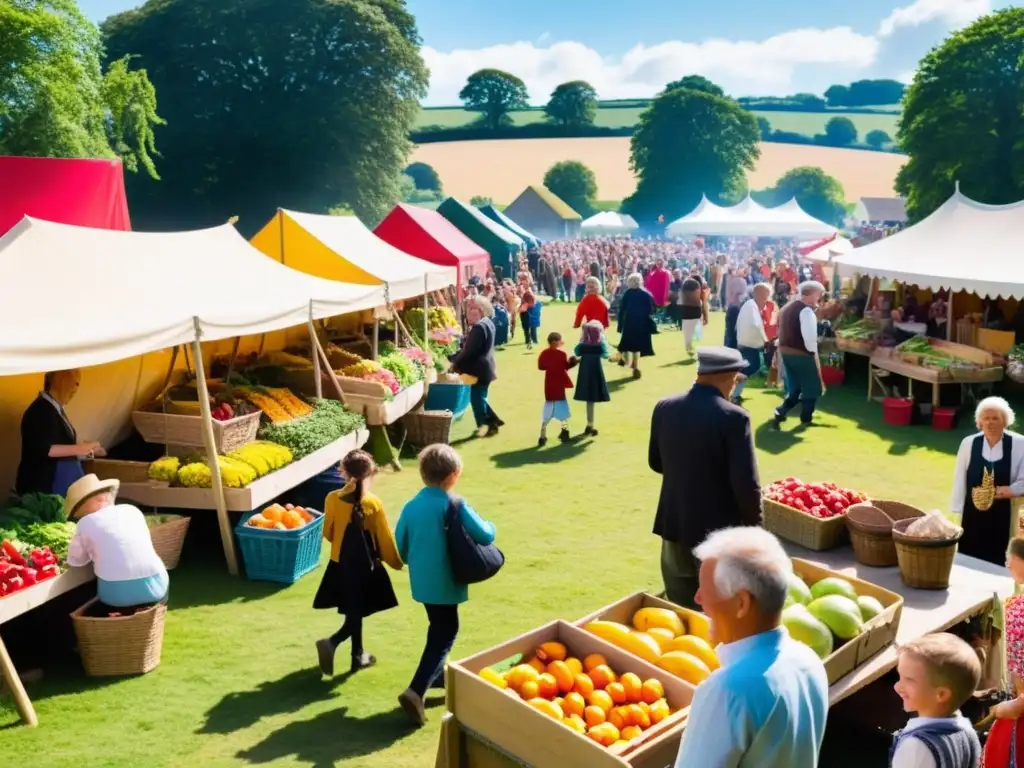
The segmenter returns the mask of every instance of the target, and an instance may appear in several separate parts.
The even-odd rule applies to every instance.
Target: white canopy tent
[[[842,255],[849,253],[854,250],[853,244],[849,239],[837,234],[836,236],[816,247],[806,253],[802,253],[801,258],[816,262],[827,263]]]
[[[669,237],[714,236],[802,238],[824,237],[835,233],[835,228],[807,214],[795,199],[774,208],[767,208],[759,204],[748,195],[743,201],[732,207],[720,207],[704,198],[693,212],[671,223],[665,232]]]
[[[609,211],[602,211],[583,221],[581,227],[581,234],[585,236],[617,235],[628,234],[638,229],[639,225],[631,216]]]
[[[1001,206],[979,203],[961,195],[958,187],[953,196],[928,217],[907,229],[834,259],[842,276],[860,274],[896,281],[930,290],[948,289],[954,292],[966,291],[983,297],[1024,298],[1024,263],[1015,247],[1024,237],[1024,201]]]

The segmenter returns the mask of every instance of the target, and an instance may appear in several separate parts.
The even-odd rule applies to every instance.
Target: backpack
[[[462,499],[450,496],[445,518],[445,533],[448,546],[450,562],[455,582],[466,585],[483,582],[497,574],[504,564],[505,560],[503,553],[493,544],[480,544],[473,540],[461,522]]]

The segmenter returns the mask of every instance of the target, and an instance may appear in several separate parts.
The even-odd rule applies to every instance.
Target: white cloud
[[[550,45],[518,42],[477,49],[467,49],[444,52],[425,46],[421,52],[432,73],[427,105],[450,105],[458,103],[458,94],[470,74],[483,67],[506,69],[523,79],[529,88],[531,103],[544,103],[556,85],[569,80],[585,79],[595,87],[602,99],[637,98],[655,95],[670,80],[692,73],[703,74],[734,95],[788,94],[802,89],[796,84],[801,72],[819,76],[823,68],[858,72],[875,63],[880,43],[875,37],[857,33],[847,26],[828,29],[798,29],[758,41],[708,40],[701,42],[672,41],[652,46],[639,44],[620,57],[603,57],[596,50],[575,41],[557,42]]]
[[[877,34],[886,38],[902,27],[915,27],[934,21],[942,22],[951,28],[956,28],[964,25],[989,12],[993,6],[990,0],[917,0],[909,5],[896,8],[881,22]]]

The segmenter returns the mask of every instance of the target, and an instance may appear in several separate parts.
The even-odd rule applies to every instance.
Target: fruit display
[[[47,547],[31,547],[23,542],[4,539],[0,544],[0,598],[13,594],[59,575],[61,571],[57,556]]]
[[[259,437],[263,440],[287,447],[292,453],[296,461],[365,426],[365,418],[348,410],[338,401],[322,399],[313,401],[313,412],[306,417],[282,423],[265,424],[260,428]]]
[[[310,523],[315,519],[315,515],[302,507],[297,507],[290,504],[283,505],[275,503],[265,508],[260,512],[251,516],[244,524],[249,527],[267,530],[296,530]]]
[[[218,457],[224,487],[239,488],[248,485],[256,479],[285,466],[293,461],[292,451],[288,447],[265,441],[254,441],[224,456]],[[174,456],[163,457],[151,463],[148,472],[150,479],[166,482],[173,486],[207,488],[212,487],[212,475],[206,457],[197,453],[182,459]]]
[[[227,421],[235,418],[235,414],[233,406],[227,402],[220,402],[211,411],[212,418],[217,421]]]
[[[657,678],[644,679],[632,672],[618,673],[611,668],[604,656],[595,653],[581,658],[571,655],[570,651],[562,642],[545,642],[520,663],[503,672],[498,672],[488,667],[479,671],[479,677],[498,688],[520,698],[528,705],[579,734],[616,753],[623,751],[636,739],[674,713],[667,699],[663,683]]]
[[[254,469],[258,477],[262,477],[293,462],[293,455],[291,450],[285,446],[266,441],[253,441],[228,454],[229,458],[245,463]]]
[[[855,491],[841,488],[833,483],[806,483],[794,477],[789,477],[773,483],[763,490],[765,498],[821,519],[827,519],[844,515],[849,506],[864,501],[866,497]]]
[[[597,620],[584,625],[583,629],[624,650],[694,685],[698,685],[719,667],[719,662],[710,642],[708,632],[709,624],[690,619],[690,627],[676,611],[659,607],[642,607],[634,613],[631,627],[613,621]]]
[[[798,574],[793,573],[790,578],[790,585],[785,607],[782,616],[782,623],[792,637],[808,646],[820,657],[824,659],[845,643],[861,635],[865,629],[865,624],[882,613],[885,609],[878,599],[869,595],[858,595],[852,583],[838,576],[828,576],[808,585]]]
[[[271,388],[254,385],[238,386],[234,391],[241,397],[256,407],[260,409],[271,423],[280,423],[307,416],[313,412],[313,407],[287,389],[282,387]]]

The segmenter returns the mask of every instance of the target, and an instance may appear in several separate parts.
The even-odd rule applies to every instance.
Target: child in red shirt
[[[548,335],[548,348],[541,352],[538,359],[538,369],[545,372],[545,380],[544,387],[545,399],[538,447],[543,447],[547,441],[546,432],[548,423],[554,418],[562,423],[559,439],[562,443],[570,441],[569,425],[570,411],[566,395],[567,390],[573,387],[573,383],[567,372],[578,363],[575,357],[571,358],[561,349],[564,345],[561,335],[555,331]]]

